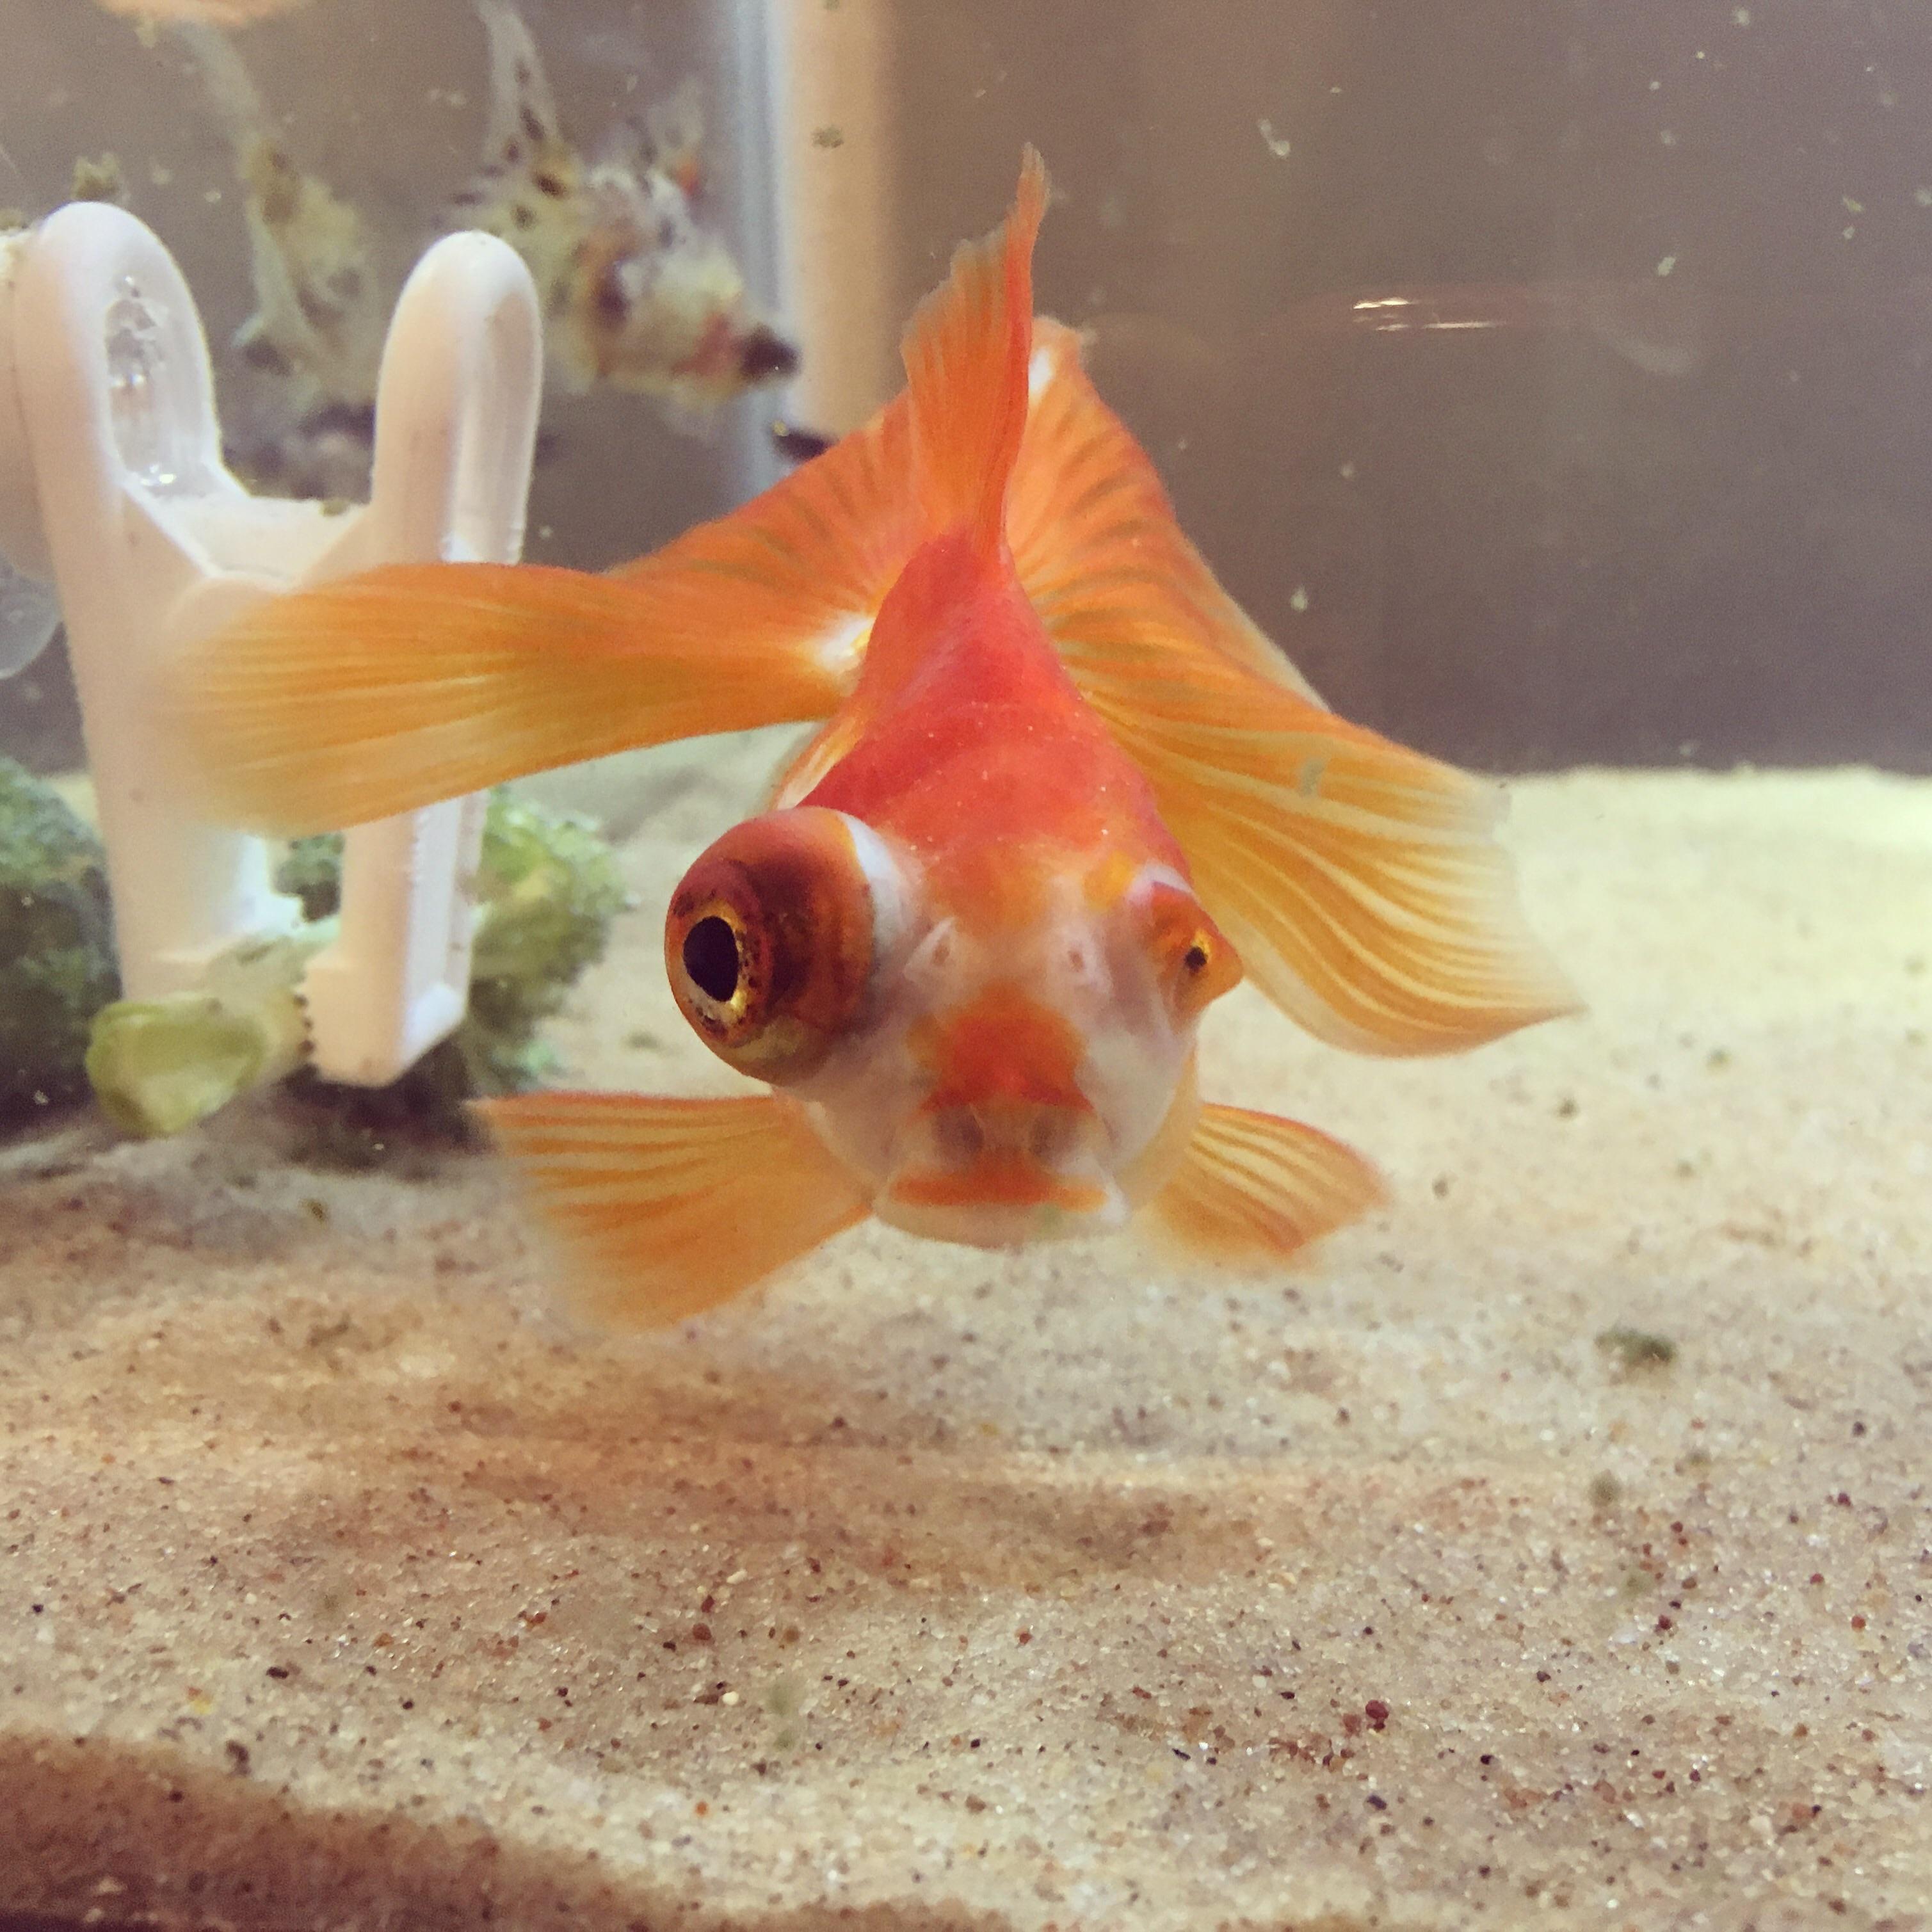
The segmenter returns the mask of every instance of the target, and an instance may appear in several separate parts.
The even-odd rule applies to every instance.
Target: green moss
[[[539,1023],[560,1009],[568,988],[604,951],[610,922],[628,899],[609,846],[587,820],[543,812],[499,791],[491,796],[479,867],[478,892],[483,912],[473,954],[469,1016],[456,1036],[476,1093],[520,1091],[551,1071],[554,1060],[536,1036]]]
[[[116,153],[109,150],[97,158],[80,157],[74,164],[70,187],[70,200],[78,202],[103,202],[125,206],[128,198],[127,185],[121,161]]]
[[[104,854],[96,835],[52,790],[9,759],[0,758],[0,1122],[24,1119],[47,1106],[77,1100],[87,1090],[83,1066],[92,1018],[119,992]]]
[[[288,848],[275,876],[277,889],[300,899],[304,918],[314,922],[333,915],[339,908],[344,837],[339,832],[314,836],[296,841]]]
[[[308,1076],[297,1083],[297,1094],[314,1114],[314,1132],[302,1155],[328,1166],[364,1167],[382,1163],[426,1130],[441,1137],[469,1138],[462,1102],[470,1097],[526,1090],[554,1070],[556,1060],[538,1030],[561,1006],[572,982],[604,952],[611,920],[628,902],[610,847],[588,820],[544,812],[499,789],[490,800],[476,882],[480,917],[473,950],[468,1015],[458,1031],[389,1088],[372,1090],[338,1086]],[[277,874],[280,887],[298,896],[311,920],[333,914],[338,904],[342,841],[333,835],[298,841]]]

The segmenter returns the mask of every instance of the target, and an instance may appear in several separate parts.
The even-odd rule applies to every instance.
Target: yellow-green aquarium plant
[[[453,1035],[388,1087],[370,1090],[304,1078],[302,1090],[310,1102],[346,1123],[350,1139],[330,1138],[338,1152],[363,1146],[357,1132],[364,1124],[413,1124],[440,1132],[460,1130],[464,1100],[525,1090],[555,1066],[538,1030],[585,968],[602,955],[610,921],[627,898],[608,846],[588,820],[548,812],[498,790],[490,798],[476,886],[478,911],[467,1014]],[[300,898],[310,922],[293,935],[245,944],[224,957],[197,991],[154,1000],[116,1002],[94,1017],[86,1068],[105,1112],[125,1131],[147,1137],[178,1132],[251,1088],[304,1071],[307,1047],[298,987],[305,965],[332,935],[340,891],[342,838],[332,833],[298,841],[285,857],[277,884]]]

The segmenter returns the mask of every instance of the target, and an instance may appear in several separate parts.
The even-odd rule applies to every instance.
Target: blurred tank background
[[[1342,710],[1448,756],[1506,770],[1575,763],[1872,762],[1932,769],[1932,40],[1915,9],[1784,0],[1563,0],[1554,5],[1243,5],[1203,12],[1184,0],[1070,0],[1046,9],[972,5],[912,10],[896,87],[902,296],[927,284],[948,243],[996,202],[1022,136],[1046,142],[1062,196],[1042,250],[1042,306],[1096,328],[1096,374],[1161,465],[1188,527],[1236,594]],[[1407,294],[1458,326],[1376,329],[1356,301]]]
[[[242,204],[228,140],[194,62],[168,33],[146,34],[85,0],[0,0],[0,42],[10,50],[0,83],[0,202],[36,218],[69,197],[77,171],[118,181],[121,198],[172,250],[194,292],[214,356],[225,432],[233,442],[274,399],[278,378],[248,365],[232,339],[255,307]],[[470,0],[315,0],[312,6],[232,37],[291,159],[358,207],[397,280],[437,232],[451,199],[476,176],[489,101],[486,34]],[[688,0],[598,5],[539,4],[520,8],[536,43],[566,130],[593,164],[643,129],[648,115],[693,80],[705,128],[697,214],[718,232],[743,267],[752,304],[766,314],[776,307],[777,238],[769,43],[760,10]],[[674,425],[655,399],[600,386],[575,395],[554,381],[548,389],[525,551],[534,560],[598,566],[636,554],[754,492],[788,467],[770,434],[781,400],[771,388]],[[63,653],[55,650],[0,688],[0,752],[45,770],[80,762],[79,727]]]
[[[707,108],[706,205],[806,352],[797,395],[754,394],[693,437],[636,396],[554,397],[531,521],[531,556],[598,564],[641,550],[774,475],[769,424],[793,413],[841,429],[890,392],[897,326],[962,235],[984,230],[1006,200],[1022,141],[1043,148],[1058,191],[1040,266],[1042,307],[1091,330],[1100,385],[1156,455],[1190,530],[1234,591],[1340,708],[1436,752],[1504,771],[1576,764],[1869,763],[1932,770],[1932,42],[1909,9],[1793,0],[1565,0],[1547,7],[1232,4],[1204,15],[1187,0],[1067,0],[1022,9],[987,0],[816,0],[733,7],[690,0],[532,0],[526,11],[568,123],[584,141],[696,72]],[[0,0],[8,62],[0,90],[0,197],[38,214],[62,197],[77,157],[117,154],[131,205],[178,253],[219,345],[248,310],[245,250],[226,146],[184,58],[79,0]],[[465,0],[322,0],[241,42],[298,155],[403,236],[418,235],[472,169],[482,119],[483,39]],[[0,686],[0,748],[59,763],[58,667]]]

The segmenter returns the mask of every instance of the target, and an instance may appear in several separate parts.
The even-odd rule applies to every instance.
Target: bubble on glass
[[[32,663],[49,644],[61,620],[58,603],[52,588],[17,572],[0,558],[0,679],[8,678]]]
[[[136,480],[152,491],[166,493],[195,488],[196,463],[190,425],[170,415],[165,376],[161,310],[132,276],[123,276],[105,314],[104,322],[110,419],[122,461]]]

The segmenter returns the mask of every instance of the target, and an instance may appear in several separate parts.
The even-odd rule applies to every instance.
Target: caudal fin
[[[1369,1163],[1343,1143],[1304,1124],[1267,1114],[1211,1104],[1202,1108],[1180,1167],[1147,1210],[1160,1231],[1191,1252],[1229,1262],[1282,1259],[1379,1204],[1386,1196],[1379,1175]]]
[[[1504,805],[1501,788],[1354,727],[1286,691],[1230,668],[1132,663],[1074,670],[1076,679],[1153,785],[1163,818],[1188,856],[1197,891],[1263,992],[1316,1036],[1360,1052],[1418,1055],[1460,1050],[1577,1008],[1576,994],[1522,916],[1510,857],[1494,836]]]
[[[1031,254],[1048,198],[1047,177],[1040,154],[1029,146],[1024,152],[1015,202],[1004,223],[989,236],[956,250],[948,282],[921,304],[903,338],[916,491],[931,534],[967,525],[982,551],[997,548],[1004,535],[1007,486],[1026,424],[1033,322]]]
[[[1041,322],[1037,356],[1042,373],[1012,494],[1010,533],[1022,581],[1075,682],[1153,784],[1163,818],[1187,855],[1199,895],[1264,993],[1318,1037],[1360,1052],[1418,1054],[1458,1050],[1576,1007],[1575,994],[1522,918],[1510,859],[1495,838],[1503,806],[1500,789],[1329,713],[1222,589],[1178,529],[1150,463],[1080,370],[1071,332]]]
[[[706,562],[689,559],[689,556],[621,580],[538,566],[394,565],[260,604],[238,621],[197,641],[172,664],[167,700],[192,758],[188,780],[209,817],[289,836],[362,824],[542,769],[674,738],[825,716],[839,700],[842,667],[820,652],[789,608],[777,623],[728,580],[707,596]]]
[[[1009,536],[1023,584],[1064,655],[1075,664],[1117,638],[1142,640],[1161,652],[1203,653],[1232,662],[1317,704],[1320,701],[1288,658],[1228,595],[1179,525],[1151,458],[1099,395],[1081,364],[1078,333],[1042,316],[1034,320],[1032,405],[1008,500]]]
[[[866,1216],[870,1209],[843,1168],[791,1108],[773,1098],[671,1099],[623,1094],[546,1093],[476,1103],[476,1110],[520,1170],[521,1179],[574,1266],[568,1292],[586,1317],[610,1327],[643,1328],[682,1319],[721,1304]]]
[[[171,665],[167,700],[192,752],[192,782],[212,816],[286,836],[362,823],[557,764],[670,739],[830,716],[855,682],[880,604],[936,520],[997,530],[1005,481],[1024,426],[1030,327],[1030,252],[1046,195],[1043,167],[1030,156],[1008,225],[961,255],[954,278],[916,317],[906,344],[914,389],[754,500],[605,578],[534,566],[399,565],[269,601],[194,645]]]
[[[108,11],[146,23],[158,22],[202,23],[224,28],[242,27],[308,4],[308,0],[101,0]]]

